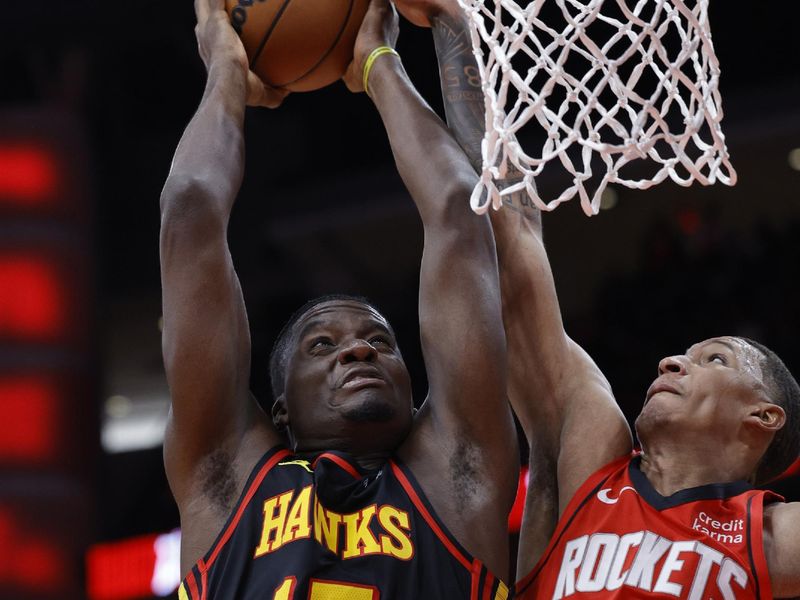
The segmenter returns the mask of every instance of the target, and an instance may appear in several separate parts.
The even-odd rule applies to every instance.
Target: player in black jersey
[[[248,71],[247,59],[223,9],[224,0],[196,0],[197,38],[209,74],[202,102],[180,141],[161,199],[161,255],[164,319],[163,351],[173,403],[165,443],[165,468],[182,517],[182,598],[316,598],[504,598],[508,590],[497,580],[508,572],[506,516],[514,496],[517,473],[513,423],[505,396],[505,354],[494,243],[488,218],[471,213],[468,200],[477,178],[461,148],[412,87],[398,58],[387,50],[376,56],[368,77],[369,91],[385,125],[400,172],[422,216],[425,238],[420,283],[420,327],[430,390],[417,415],[412,415],[409,378],[390,325],[374,307],[358,299],[336,297],[310,306],[290,323],[276,348],[272,372],[276,396],[272,416],[263,413],[249,391],[250,341],[244,302],[226,242],[226,226],[242,177],[245,103],[275,106],[283,98]],[[395,46],[398,18],[386,0],[374,0],[362,26],[346,83],[357,92],[366,60],[376,48]]]

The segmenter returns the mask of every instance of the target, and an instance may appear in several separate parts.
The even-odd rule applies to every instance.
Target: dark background
[[[101,443],[101,427],[138,417],[157,427],[167,415],[159,345],[158,198],[177,142],[198,104],[206,77],[193,36],[194,18],[191,2],[45,0],[8,4],[0,23],[0,121],[10,132],[22,121],[38,123],[40,136],[67,139],[67,148],[84,156],[87,178],[83,200],[88,216],[80,244],[87,247],[90,352],[90,392],[74,401],[74,413],[93,425],[86,437],[93,449],[84,473],[87,542],[108,541],[177,527],[177,514],[165,481],[158,442],[138,451],[108,452]],[[568,332],[592,354],[607,375],[627,416],[636,416],[659,359],[712,335],[738,334],[756,338],[776,350],[795,373],[800,369],[798,262],[800,258],[800,173],[790,167],[788,155],[800,142],[800,66],[796,3],[714,3],[710,9],[714,41],[722,68],[723,128],[740,181],[735,187],[681,188],[669,182],[645,192],[616,188],[617,206],[589,220],[574,201],[545,216],[546,236]],[[424,397],[425,384],[418,344],[416,302],[421,233],[416,214],[395,172],[384,130],[367,96],[351,96],[340,83],[314,93],[291,95],[279,110],[252,109],[248,111],[246,177],[230,226],[230,243],[248,305],[253,339],[253,387],[259,397],[269,402],[266,362],[272,339],[293,309],[310,297],[331,291],[360,293],[374,299],[393,322],[414,378],[417,397]],[[429,32],[404,24],[398,49],[418,89],[441,114],[436,64]],[[776,486],[791,498],[800,499],[800,486],[793,479]],[[67,138],[48,123],[69,122]]]

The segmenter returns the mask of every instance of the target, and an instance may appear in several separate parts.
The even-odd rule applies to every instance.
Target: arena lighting
[[[684,209],[679,212],[677,216],[677,220],[680,228],[685,235],[690,236],[696,233],[702,224],[702,219],[700,214],[694,209]]]
[[[51,595],[63,591],[67,580],[67,559],[62,548],[51,540],[33,535],[22,528],[16,518],[15,511],[7,506],[0,504],[0,568],[0,590],[19,589]]]
[[[0,205],[31,206],[41,205],[55,198],[59,185],[59,169],[55,156],[47,149],[30,142],[0,145]]]
[[[789,152],[788,157],[788,162],[790,166],[793,170],[800,171],[800,148],[794,148]]]
[[[119,395],[112,396],[106,400],[101,433],[102,448],[109,453],[128,452],[156,448],[163,445],[170,400],[166,393],[162,395],[138,395],[135,400]]]
[[[59,440],[59,393],[53,384],[44,380],[41,376],[7,375],[0,375],[0,463],[8,464],[13,463],[40,463],[56,457]]]
[[[617,205],[619,200],[619,196],[616,190],[612,187],[608,187],[601,193],[601,201],[600,206],[601,210],[608,210],[612,209]]]
[[[129,600],[153,596],[167,596],[175,592],[180,582],[180,530],[175,530],[169,533],[146,535],[115,542],[96,544],[89,549],[86,556],[87,596],[89,600]]]
[[[66,299],[62,283],[53,263],[43,258],[16,253],[0,253],[0,333],[0,337],[7,336],[29,338],[41,338],[56,337],[63,333],[66,326]]]

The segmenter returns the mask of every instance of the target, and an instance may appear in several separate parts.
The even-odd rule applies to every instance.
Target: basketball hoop
[[[723,115],[718,87],[720,70],[710,36],[707,0],[531,0],[525,7],[512,0],[457,0],[469,18],[473,49],[481,74],[485,105],[486,132],[482,145],[483,169],[470,203],[477,213],[501,206],[503,196],[525,189],[539,209],[550,210],[577,195],[587,216],[598,213],[602,191],[611,183],[642,190],[669,178],[680,185],[723,183],[730,186],[737,182],[720,125]],[[572,180],[558,197],[547,202],[538,195],[536,180],[550,164]],[[504,188],[502,181],[515,169],[523,178]]]

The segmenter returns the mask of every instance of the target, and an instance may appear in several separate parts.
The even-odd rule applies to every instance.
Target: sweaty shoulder
[[[776,502],[764,507],[764,549],[772,585],[772,589],[774,597],[794,597],[800,595],[800,502],[787,503],[781,502]]]

